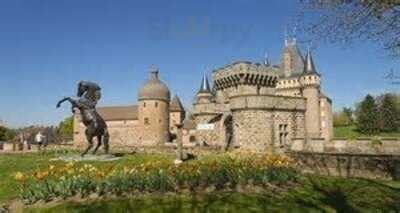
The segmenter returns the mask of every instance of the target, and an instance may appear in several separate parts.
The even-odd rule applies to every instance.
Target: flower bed
[[[145,163],[138,165],[120,167],[114,166],[103,167],[90,164],[82,164],[73,162],[58,166],[50,165],[47,169],[38,170],[32,173],[25,173],[17,172],[14,177],[20,183],[20,196],[23,201],[30,204],[40,201],[50,201],[56,198],[65,198],[77,196],[86,197],[94,193],[100,196],[113,195],[121,196],[138,193],[149,192],[178,192],[184,190],[197,191],[202,190],[208,187],[215,187],[215,189],[234,188],[238,185],[253,185],[257,186],[276,185],[295,181],[297,177],[297,171],[291,166],[292,162],[289,158],[282,156],[262,156],[252,154],[245,157],[239,157],[242,155],[224,155],[220,157],[212,159],[195,160],[176,166],[171,161],[158,161]]]

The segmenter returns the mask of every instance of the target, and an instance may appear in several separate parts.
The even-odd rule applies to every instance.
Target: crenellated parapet
[[[275,87],[279,74],[279,69],[275,67],[257,63],[253,63],[244,61],[240,61],[216,70],[213,72],[214,88],[217,90],[222,90],[243,85],[246,85],[262,87]]]
[[[300,84],[304,87],[311,86],[319,87],[321,83],[321,79],[319,75],[315,74],[308,74],[306,75],[302,75],[299,79]]]

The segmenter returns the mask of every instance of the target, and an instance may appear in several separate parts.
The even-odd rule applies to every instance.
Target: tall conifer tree
[[[396,106],[395,97],[389,94],[385,94],[379,107],[379,124],[381,131],[388,132],[392,132],[398,130],[399,126],[399,121],[400,113],[397,108]]]
[[[370,135],[378,133],[379,129],[378,115],[378,111],[377,106],[374,99],[371,95],[368,94],[362,102],[360,103],[358,113],[357,126],[359,131],[366,134]]]

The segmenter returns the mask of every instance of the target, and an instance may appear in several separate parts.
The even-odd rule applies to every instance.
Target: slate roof
[[[210,85],[208,79],[208,78],[206,73],[204,73],[200,88],[198,92],[199,93],[211,93]]]

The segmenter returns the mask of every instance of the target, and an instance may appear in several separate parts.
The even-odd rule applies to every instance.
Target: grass
[[[200,194],[183,194],[163,196],[161,195],[145,195],[140,197],[98,201],[82,203],[74,202],[68,202],[48,208],[31,208],[29,212],[138,212],[252,212],[372,212],[396,212],[400,211],[400,193],[399,189],[394,188],[372,181],[357,179],[348,179],[327,177],[307,176],[302,181],[302,185],[285,192],[279,192],[265,191],[258,193],[250,193],[224,192]]]
[[[284,191],[264,190],[260,192],[247,193],[219,192],[195,194],[146,194],[142,196],[133,198],[122,198],[111,200],[100,200],[89,202],[76,202],[68,201],[52,207],[43,206],[39,208],[33,207],[25,210],[29,212],[123,212],[131,211],[138,212],[283,212],[375,212],[396,212],[400,211],[400,182],[383,182],[360,179],[349,179],[321,176],[309,175],[300,179],[297,186]],[[0,203],[6,203],[17,198],[17,185],[12,175],[18,171],[33,171],[39,168],[45,168],[51,164],[55,165],[64,163],[50,160],[58,155],[56,152],[46,154],[24,154],[0,155]],[[136,154],[123,156],[121,160],[112,162],[93,162],[96,166],[107,167],[122,167],[126,165],[138,164],[153,161],[171,161],[175,158],[173,154]],[[209,155],[204,158],[215,159],[215,155]]]
[[[358,132],[356,126],[352,125],[350,126],[344,126],[334,127],[334,137],[338,137],[354,139],[358,137],[371,137],[371,136]],[[376,136],[387,137],[395,137],[400,138],[400,132],[383,132],[381,133],[380,133]]]

